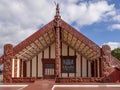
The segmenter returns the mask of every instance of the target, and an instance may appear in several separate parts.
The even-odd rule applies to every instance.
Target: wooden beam
[[[42,36],[47,46],[49,43],[47,43],[45,36],[44,35]]]
[[[52,42],[49,31],[48,33],[47,33],[50,40],[50,42]]]
[[[91,48],[89,54],[88,52],[84,54],[87,56],[93,52],[93,50]]]
[[[79,40],[77,39],[75,42],[73,47],[76,47],[76,45]]]
[[[45,47],[41,41],[40,40],[41,36],[38,40],[42,46],[43,47]]]
[[[66,41],[61,41],[65,44],[70,46],[69,47],[76,51],[78,53],[87,58],[88,57],[84,55],[73,47],[74,46],[69,45]]]

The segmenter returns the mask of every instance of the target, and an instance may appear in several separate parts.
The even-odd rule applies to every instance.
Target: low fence
[[[31,83],[35,82],[36,78],[34,77],[18,77],[20,78],[15,77],[17,78],[12,78],[12,83]]]
[[[90,77],[92,78],[86,77],[82,77],[78,78],[57,78],[56,81],[58,83],[70,83],[75,82],[73,83],[78,82],[76,83],[81,82],[102,82],[101,78],[95,77]]]

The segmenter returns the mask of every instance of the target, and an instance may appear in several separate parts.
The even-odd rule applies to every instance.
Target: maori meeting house
[[[111,55],[111,50],[109,46],[108,45],[104,45],[101,47],[97,45],[92,41],[82,34],[77,30],[63,20],[61,18],[59,10],[59,4],[57,4],[56,7],[56,14],[53,20],[44,26],[36,32],[20,43],[14,47],[13,46],[12,44],[5,44],[4,47],[4,53],[0,58],[0,64],[3,64],[3,82],[6,83],[15,83],[34,82],[39,79],[39,80],[50,79],[48,80],[53,80],[57,83],[61,83],[92,82],[100,82],[102,83],[107,82],[119,83],[120,81],[120,62],[116,58]]]

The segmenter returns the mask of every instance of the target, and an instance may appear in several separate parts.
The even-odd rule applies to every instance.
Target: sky
[[[14,45],[12,46],[14,46],[18,44],[26,38],[35,32],[49,22],[54,19],[55,13],[55,9],[56,7],[54,2],[56,2],[60,4],[60,14],[62,19],[75,28],[91,40],[101,47],[102,45],[106,44],[110,46],[112,50],[116,48],[120,47],[120,0],[0,0],[0,55],[4,54],[3,53],[3,47],[4,45],[9,43]]]

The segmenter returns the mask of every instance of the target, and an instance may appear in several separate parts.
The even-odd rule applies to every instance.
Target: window
[[[62,73],[75,73],[76,69],[75,67],[76,65],[76,57],[74,56],[63,56],[61,62],[61,67]]]

